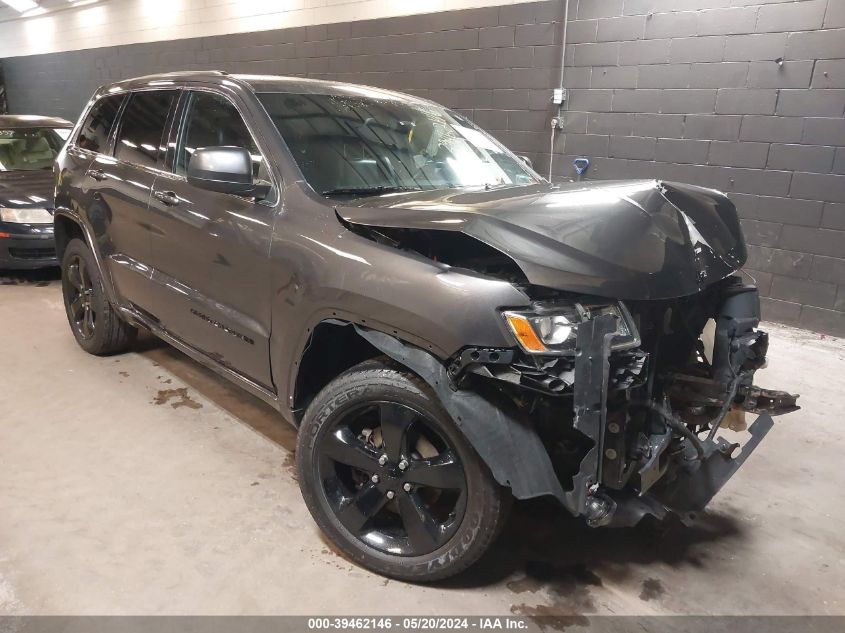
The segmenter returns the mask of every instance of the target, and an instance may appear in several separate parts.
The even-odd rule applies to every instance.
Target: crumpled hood
[[[653,180],[580,182],[553,186],[548,184],[485,190],[408,192],[352,200],[336,207],[340,217],[348,223],[368,226],[451,231],[461,231],[512,257],[531,284],[622,299],[665,299],[693,294],[733,273],[746,262],[746,250],[735,208],[723,193],[699,187]]]
[[[55,178],[52,170],[40,170],[22,171],[0,171],[0,206],[15,207],[38,207],[52,209],[54,205],[54,196]]]

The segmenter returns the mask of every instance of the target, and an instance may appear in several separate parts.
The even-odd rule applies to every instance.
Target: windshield
[[[66,131],[49,128],[13,128],[9,129],[0,129],[0,171],[6,171],[51,169],[55,158],[62,148],[67,137]]]
[[[523,162],[490,136],[459,115],[433,105],[406,102],[388,95],[369,97],[358,96],[281,93],[260,93],[258,97],[276,125],[308,182],[316,191],[326,194],[378,193],[386,191],[517,185],[536,183],[539,179]]]

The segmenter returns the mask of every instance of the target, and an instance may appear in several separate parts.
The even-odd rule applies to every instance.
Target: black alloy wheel
[[[319,474],[326,499],[341,524],[358,538],[379,551],[402,556],[418,556],[432,552],[448,541],[460,524],[466,508],[467,484],[463,467],[453,448],[424,414],[404,404],[383,401],[362,405],[349,411],[338,420],[324,437],[320,447]]]
[[[497,483],[487,467],[426,382],[406,368],[382,356],[357,364],[328,383],[309,404],[299,429],[296,453],[299,486],[312,517],[334,545],[353,561],[385,576],[412,582],[430,582],[456,575],[474,564],[492,544],[506,522],[511,494]]]
[[[90,354],[105,355],[125,351],[137,335],[137,329],[123,320],[109,302],[100,273],[93,254],[86,243],[80,239],[74,238],[69,241],[62,255],[62,291],[67,318],[73,334],[80,347]]]

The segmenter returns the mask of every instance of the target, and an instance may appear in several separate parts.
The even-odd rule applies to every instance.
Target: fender
[[[103,281],[103,285],[110,303],[116,306],[120,305],[114,287],[108,267],[104,263],[91,227],[86,223],[81,215],[65,207],[56,207],[54,214],[54,218],[60,216],[69,219],[78,226],[83,233],[85,240],[93,255],[100,277]]]
[[[557,478],[547,451],[528,420],[473,391],[452,388],[444,365],[431,354],[421,349],[407,345],[392,336],[355,325],[357,332],[376,348],[416,373],[433,388],[441,402],[491,471],[499,485],[510,487],[516,499],[526,499],[549,495],[554,497],[575,514],[573,504]]]

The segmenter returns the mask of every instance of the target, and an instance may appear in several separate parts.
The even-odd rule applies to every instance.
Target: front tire
[[[92,253],[86,243],[79,239],[72,239],[67,245],[62,259],[61,272],[63,295],[68,321],[77,343],[87,352],[94,355],[107,355],[125,351],[137,334],[137,330],[121,319],[108,300],[101,277]]]
[[[326,386],[308,407],[298,436],[297,454],[300,489],[313,518],[334,544],[355,562],[377,573],[404,581],[427,582],[443,579],[463,571],[479,559],[496,538],[506,518],[505,491],[495,482],[490,472],[449,416],[429,386],[415,374],[384,359],[374,359],[353,367]]]

